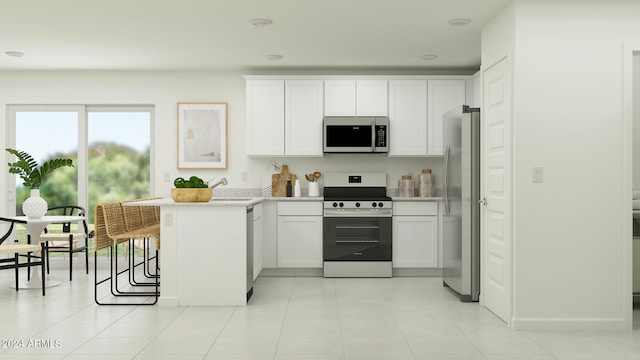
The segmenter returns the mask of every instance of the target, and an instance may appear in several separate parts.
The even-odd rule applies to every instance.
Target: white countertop
[[[167,206],[171,207],[192,206],[249,206],[254,205],[263,201],[322,201],[325,199],[321,196],[315,197],[310,197],[305,197],[215,197],[211,200],[207,202],[175,202],[170,198],[166,198],[123,203],[126,206]],[[439,201],[443,200],[443,197],[398,197],[392,197],[392,201]]]
[[[132,202],[123,203],[124,206],[155,206],[178,207],[183,207],[187,206],[194,207],[229,206],[251,206],[261,202],[265,199],[261,197],[214,197],[214,199],[207,202],[175,202],[173,199],[169,198],[156,199]]]
[[[444,199],[443,197],[403,197],[396,196],[392,197],[393,202],[394,201],[440,201]]]
[[[267,201],[324,201],[324,197],[320,196],[314,196],[312,197],[306,196],[302,197],[265,197],[264,200]]]

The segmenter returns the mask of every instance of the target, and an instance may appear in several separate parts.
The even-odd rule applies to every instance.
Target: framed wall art
[[[177,103],[178,115],[178,169],[227,169],[227,103],[181,103]]]

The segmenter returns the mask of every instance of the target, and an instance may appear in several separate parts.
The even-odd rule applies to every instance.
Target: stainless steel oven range
[[[392,199],[386,195],[386,173],[361,173],[329,173],[325,175],[324,186],[323,247],[324,277],[392,277]]]

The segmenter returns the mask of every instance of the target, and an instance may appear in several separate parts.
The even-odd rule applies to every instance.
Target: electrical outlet
[[[170,172],[165,172],[164,175],[164,182],[170,182],[171,178],[170,177]]]
[[[543,167],[533,167],[532,170],[532,182],[535,183],[543,183]]]
[[[242,172],[241,175],[241,182],[247,182],[247,172]]]
[[[167,213],[165,214],[164,215],[164,226],[173,226],[173,220],[174,218],[172,213]]]

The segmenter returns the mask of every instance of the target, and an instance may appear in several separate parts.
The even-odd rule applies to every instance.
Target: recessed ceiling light
[[[261,18],[254,18],[256,19],[251,19],[251,24],[253,24],[255,26],[261,27],[271,25],[273,21],[271,19]]]
[[[24,56],[24,54],[23,52],[15,51],[7,51],[4,53],[8,56],[15,57],[20,57]]]
[[[269,60],[279,60],[283,58],[283,55],[275,54],[270,54],[265,57]]]
[[[428,55],[424,55],[420,56],[420,59],[423,60],[433,60],[437,58],[438,56],[439,55],[430,54],[426,54]]]
[[[471,20],[467,18],[454,18],[456,19],[452,19],[448,20],[448,24],[452,26],[463,26],[467,25],[471,23]]]

